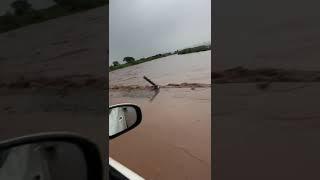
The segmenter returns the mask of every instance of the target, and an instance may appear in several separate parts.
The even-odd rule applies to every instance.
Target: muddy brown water
[[[143,113],[143,121],[137,128],[115,139],[110,141],[109,150],[111,157],[117,160],[147,179],[210,179],[211,163],[211,120],[210,116],[211,112],[211,101],[210,94],[211,92],[209,88],[193,90],[182,88],[180,89],[161,89],[159,94],[151,102],[152,94],[140,92],[144,95],[131,96],[131,93],[125,92],[114,92],[110,91],[110,104],[124,103],[127,102],[138,104],[142,109]]]
[[[159,93],[149,89],[109,89],[109,104],[126,103],[134,103],[141,107],[143,114],[143,118],[142,122],[138,127],[127,133],[110,141],[109,148],[109,156],[118,161],[147,179],[211,179],[211,90],[209,85],[204,87],[160,88]],[[149,85],[142,77],[145,75],[160,85],[164,85],[172,83],[193,83],[210,84],[210,51],[199,53],[180,56],[176,55],[145,63],[116,71],[110,73],[110,86],[136,85],[141,86]]]
[[[175,55],[169,56],[152,61],[147,62],[126,68],[113,71],[109,74],[109,86],[120,85],[150,85],[147,81],[143,79],[143,76],[146,76],[156,83],[160,85],[166,85],[170,83],[199,83],[210,84],[211,80],[211,51],[205,51],[203,52],[195,53],[183,55]]]
[[[319,111],[320,101],[316,98],[319,93],[320,83],[273,83],[267,90],[261,90],[257,88],[255,83],[236,83],[232,84],[215,84],[212,105],[214,109],[212,113],[214,120],[212,121],[214,129],[212,130],[214,146],[213,157],[215,179],[242,179],[251,180],[288,179],[292,180],[305,179],[319,179],[319,170],[318,165],[320,161],[319,150],[320,152],[320,125],[319,121],[320,117]]]

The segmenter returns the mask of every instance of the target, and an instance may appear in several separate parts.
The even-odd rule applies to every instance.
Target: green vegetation
[[[126,57],[122,60],[128,64],[133,64],[135,60],[133,57]]]
[[[113,71],[119,69],[120,69],[134,65],[139,64],[161,58],[175,54],[181,55],[184,54],[193,53],[197,52],[206,51],[211,49],[211,45],[201,45],[203,46],[198,46],[190,48],[188,48],[180,50],[176,50],[175,52],[171,53],[172,52],[161,54],[159,54],[145,58],[142,58],[138,60],[136,60],[132,57],[125,57],[123,60],[123,62],[127,62],[125,64],[121,64],[117,61],[115,61],[114,60],[113,65],[109,66],[109,71]]]
[[[119,66],[121,64],[117,61],[114,61],[113,64],[113,66]]]
[[[109,66],[109,71],[111,71],[115,70],[120,69],[134,65],[143,63],[149,61],[164,57],[174,54],[172,53],[166,53],[162,54],[159,54],[145,58],[142,58],[138,60],[136,60],[132,57],[126,57],[122,60],[127,63],[123,64],[119,64],[119,62],[114,60],[113,65]]]
[[[189,48],[184,49],[176,51],[176,53],[180,55],[183,54],[193,53],[197,52],[206,51],[211,49],[211,45],[203,45],[201,46],[200,46]]]
[[[94,8],[105,5],[110,1],[106,0],[55,0],[56,5],[50,7],[45,9],[38,10],[34,10],[31,4],[26,0],[15,0],[11,5],[15,13],[8,12],[1,16],[0,17],[0,33],[6,32],[12,30],[28,25],[41,22],[59,17],[64,16]]]

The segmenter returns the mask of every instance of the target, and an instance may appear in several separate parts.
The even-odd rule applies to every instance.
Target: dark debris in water
[[[75,75],[73,76],[68,76],[52,78],[44,78],[46,77],[28,79],[23,77],[21,77],[13,81],[4,83],[5,82],[0,82],[0,88],[18,89],[35,88],[49,88],[54,87],[59,89],[74,88],[93,87],[97,87],[106,89],[107,83],[107,79],[103,77],[95,77],[88,75]]]
[[[237,67],[220,71],[212,72],[213,83],[217,84],[230,83],[239,83],[254,82],[258,83],[265,82],[264,84],[258,84],[259,88],[264,89],[268,87],[269,83],[274,82],[320,82],[320,71],[314,71],[292,70],[280,69],[270,68],[266,68],[248,69],[241,66]]]
[[[196,88],[210,88],[211,84],[192,83],[184,83],[178,84],[170,83],[170,84],[159,86],[161,88],[191,88],[193,91]],[[152,86],[147,86],[131,85],[127,86],[121,85],[116,85],[111,87],[108,89],[117,90],[154,90],[154,87]]]
[[[207,84],[195,83],[183,83],[179,84],[169,84],[166,86],[164,86],[169,88],[172,87],[187,88],[206,88],[211,87],[211,84]]]

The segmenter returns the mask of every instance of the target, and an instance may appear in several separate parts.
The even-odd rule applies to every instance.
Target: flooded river
[[[155,82],[160,85],[165,85],[169,83],[205,83],[210,84],[211,80],[211,51],[207,51],[203,52],[195,53],[183,55],[174,55],[165,57],[157,60],[151,61],[115,71],[109,73],[109,86],[120,85],[150,85],[141,77],[146,76]]]
[[[319,110],[320,102],[316,97],[319,95],[320,83],[308,83],[302,82],[298,83],[274,83],[266,90],[259,90],[254,83],[214,84],[214,101],[211,102],[214,107],[213,115],[214,119],[213,139],[215,148],[213,152],[215,168],[215,179],[240,179],[251,180],[288,179],[292,180],[307,179],[319,179],[319,170],[318,165],[320,161],[319,150],[320,152],[320,121],[319,123],[320,115]]]
[[[109,90],[109,105],[126,102],[134,103],[140,106],[143,112],[143,119],[141,124],[130,132],[110,141],[109,150],[110,156],[147,179],[211,179],[211,91],[210,87],[190,88],[161,88],[159,92],[143,89],[128,90],[124,89]],[[110,73],[110,86],[123,85],[150,85],[142,78],[144,75],[161,85],[165,85],[171,83],[197,83],[210,84],[210,74],[211,51],[184,55],[174,55],[134,66],[118,70]]]

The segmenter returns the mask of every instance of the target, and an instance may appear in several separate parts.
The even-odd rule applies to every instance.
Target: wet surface
[[[104,6],[76,14],[74,14],[23,27],[15,30],[0,34],[0,48],[1,52],[0,59],[0,83],[10,83],[22,77],[27,79],[44,78],[61,78],[67,76],[79,75],[84,74],[89,74],[94,77],[105,77],[106,70],[105,69],[107,53],[107,28],[108,22],[106,21],[107,17],[108,7]],[[94,59],[94,62],[89,60],[87,59]],[[98,21],[91,20],[96,18]]]
[[[138,104],[142,109],[143,117],[142,123],[136,128],[126,134],[110,141],[110,156],[147,179],[211,179],[211,92],[210,88],[201,88],[193,90],[189,88],[172,88],[168,89],[161,89],[157,96],[151,101],[154,94],[151,90],[136,90],[135,92],[121,91],[109,91],[110,104],[124,103],[127,102]]]
[[[0,114],[1,118],[0,135],[0,140],[36,133],[59,131],[76,133],[89,139],[98,145],[103,159],[107,159],[108,148],[106,143],[107,131],[107,113],[106,92],[102,90],[107,83],[106,74],[106,63],[108,44],[107,30],[108,26],[108,5],[83,12],[61,17],[48,21],[27,26],[8,32],[0,34]]]
[[[260,82],[320,82],[320,72],[313,70],[314,71],[308,70],[309,71],[303,70],[286,69],[272,68],[266,68],[248,69],[240,66],[232,68],[221,71],[215,71],[211,74],[213,74],[213,83],[237,83]]]
[[[214,85],[214,100],[212,105],[215,107],[213,113],[213,136],[215,144],[215,150],[212,155],[215,163],[215,179],[281,179],[319,179],[318,169],[320,145],[320,125],[319,121],[320,115],[319,110],[320,102],[315,98],[319,95],[320,83],[273,83],[268,89],[264,90],[257,88],[255,83],[236,83],[232,84],[220,84]]]
[[[105,93],[99,88],[88,87],[79,89],[73,90],[65,96],[61,96],[58,94],[56,89],[41,89],[41,90],[29,88],[25,89],[14,89],[0,88],[0,110],[1,120],[0,133],[1,131],[0,141],[21,136],[28,135],[36,133],[53,132],[59,131],[76,133],[80,135],[88,138],[99,146],[101,154],[101,157],[107,158],[106,152],[108,151],[105,138],[107,135],[107,116],[106,101],[101,97],[105,97]]]
[[[142,123],[137,127],[129,132],[118,137],[110,141],[109,148],[110,156],[134,171],[146,179],[160,180],[165,179],[173,179],[177,180],[182,179],[211,179],[211,81],[210,77],[211,51],[182,55],[175,55],[114,71],[109,74],[109,105],[121,103],[134,103],[141,107],[143,115]],[[146,76],[161,87],[157,90],[153,89],[149,83],[142,76]]]
[[[169,83],[196,83],[211,84],[211,51],[206,51],[204,52],[195,53],[183,55],[174,55],[140,64],[126,68],[113,71],[109,74],[109,86],[122,85],[128,86],[129,85],[151,85],[143,79],[143,76],[146,76],[159,85],[166,85]]]

